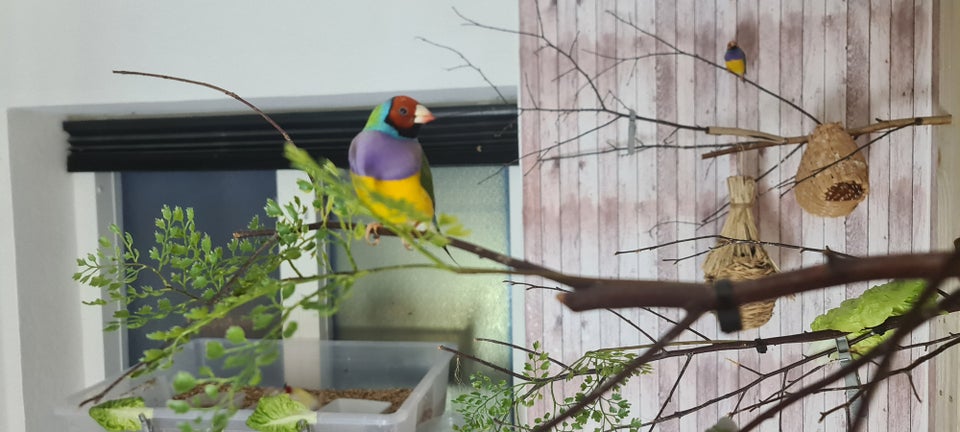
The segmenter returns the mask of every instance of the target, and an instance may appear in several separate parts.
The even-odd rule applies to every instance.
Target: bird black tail
[[[442,247],[444,248],[443,249],[448,256],[453,262],[456,266],[460,267],[460,265],[457,261],[452,255],[450,251],[446,245]],[[438,234],[443,235],[440,229],[436,216],[434,216],[433,221],[433,223]]]
[[[445,251],[448,256],[453,262],[456,266],[460,267],[460,265],[457,261],[452,255],[447,246],[443,246],[444,251]]]

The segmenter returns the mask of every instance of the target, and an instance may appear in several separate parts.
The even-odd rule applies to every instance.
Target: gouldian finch
[[[364,128],[353,140],[349,149],[349,162],[353,184],[359,198],[378,220],[397,225],[412,224],[418,228],[426,228],[423,224],[432,222],[438,230],[435,214],[435,200],[432,177],[428,161],[417,138],[420,126],[436,119],[430,111],[410,96],[396,96],[374,108]],[[367,230],[367,238],[379,228],[380,224],[369,224]]]
[[[736,41],[730,41],[727,46],[727,50],[724,57],[726,66],[727,69],[737,75],[742,79],[746,79],[744,78],[746,67],[746,57],[744,51],[738,46]]]

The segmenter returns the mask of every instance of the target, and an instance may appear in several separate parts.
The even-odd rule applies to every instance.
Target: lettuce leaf
[[[114,432],[127,431],[137,431],[141,430],[141,423],[139,419],[139,414],[144,414],[147,419],[152,418],[153,414],[153,408],[147,408],[143,399],[139,397],[131,397],[106,401],[90,408],[88,412],[91,417],[102,427],[108,431]]]
[[[856,298],[845,300],[837,307],[830,310],[814,319],[810,326],[812,331],[827,330],[836,330],[850,333],[847,338],[854,338],[867,332],[869,328],[879,325],[890,317],[903,315],[913,307],[925,286],[924,280],[895,280],[888,283],[872,287]],[[850,352],[856,356],[864,354],[881,343],[893,333],[889,330],[882,335],[872,336],[852,346]]]
[[[246,425],[252,429],[261,432],[300,432],[297,426],[300,421],[305,421],[309,424],[317,424],[317,413],[309,409],[301,403],[292,399],[286,394],[273,395],[261,398],[255,410],[246,421]]]

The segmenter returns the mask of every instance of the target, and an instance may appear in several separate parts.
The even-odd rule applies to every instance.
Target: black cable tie
[[[717,307],[716,311],[720,327],[723,332],[728,333],[738,331],[742,329],[741,317],[739,309],[733,298],[733,285],[728,279],[720,279],[714,282],[714,287],[717,300]]]
[[[767,352],[768,348],[767,344],[760,338],[758,338],[754,340],[756,345],[755,347],[758,353],[763,354]]]

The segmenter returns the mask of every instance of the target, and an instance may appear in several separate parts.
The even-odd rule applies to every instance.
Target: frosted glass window
[[[410,269],[377,274],[359,280],[333,320],[335,339],[434,341],[456,343],[461,350],[510,368],[509,349],[488,343],[478,343],[473,340],[478,337],[510,341],[510,289],[504,282],[506,275],[461,275],[430,269]],[[433,167],[438,212],[454,215],[472,234],[464,239],[503,253],[509,252],[509,215],[506,171],[498,172],[499,166],[478,166],[474,167]],[[416,252],[406,250],[398,239],[384,237],[378,246],[370,246],[361,241],[353,246],[354,256],[360,268],[428,262]],[[456,259],[463,267],[490,266],[495,264],[462,251],[450,249]],[[478,366],[466,361],[458,374],[465,380]],[[350,268],[343,254],[334,251],[336,268],[345,270]],[[442,250],[436,249],[439,256],[448,259]]]

